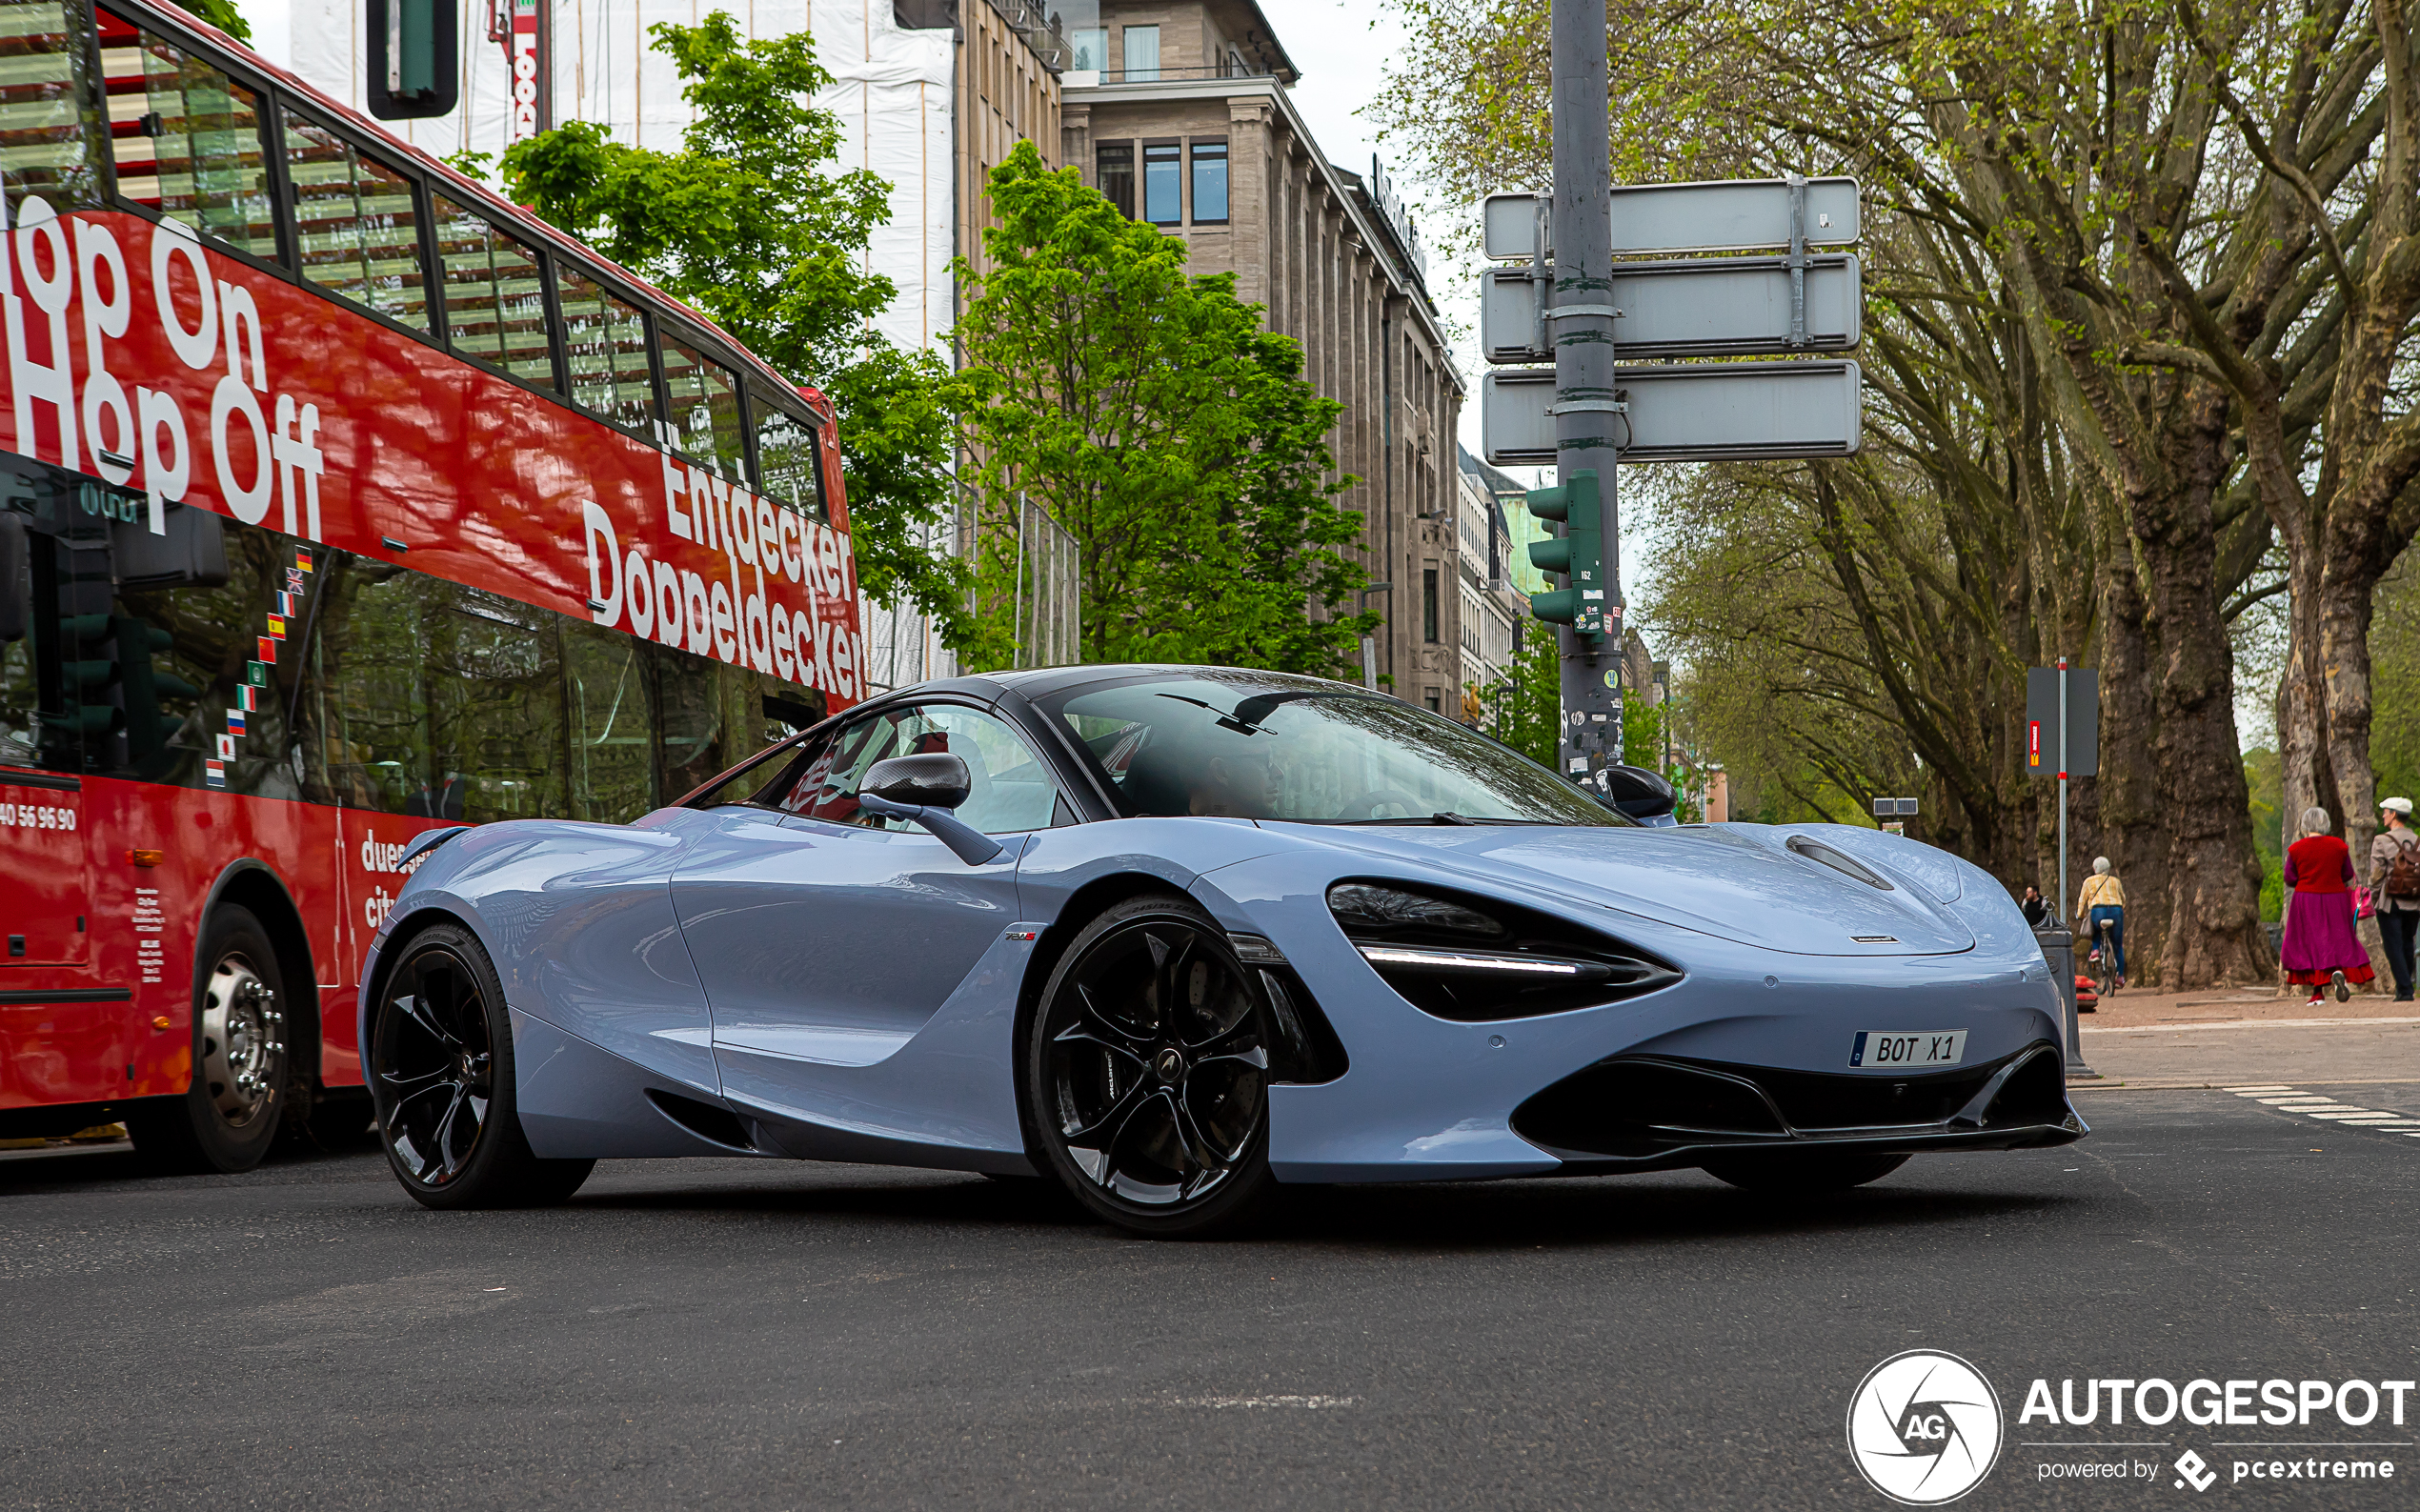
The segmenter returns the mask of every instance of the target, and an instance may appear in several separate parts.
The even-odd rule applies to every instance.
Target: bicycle
[[[2115,965],[2116,951],[2111,937],[2112,920],[2103,919],[2096,922],[2094,955],[2098,967],[2098,994],[2105,1000],[2118,992],[2121,983]]]

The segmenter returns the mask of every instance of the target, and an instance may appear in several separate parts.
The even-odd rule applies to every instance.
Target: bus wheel
[[[409,1194],[425,1206],[441,1209],[540,1206],[565,1201],[588,1178],[595,1159],[546,1159],[534,1155],[517,1119],[514,1046],[500,985],[487,954],[474,934],[458,924],[439,922],[426,927],[403,942],[381,985],[370,1018],[365,1068],[389,1164]]]
[[[151,1099],[128,1117],[129,1129],[139,1150],[166,1169],[237,1173],[257,1166],[272,1143],[289,1098],[283,983],[275,949],[259,920],[245,907],[228,905],[212,913],[197,958],[205,966],[193,1011],[193,1075],[183,1097]]]

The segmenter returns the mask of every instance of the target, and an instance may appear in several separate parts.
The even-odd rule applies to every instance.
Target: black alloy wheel
[[[214,908],[206,924],[200,947],[192,1023],[192,1077],[186,1095],[148,1099],[128,1114],[129,1132],[140,1153],[163,1170],[234,1174],[254,1168],[268,1152],[297,1089],[292,1086],[280,959],[267,931],[252,913],[238,905]]]
[[[595,1160],[538,1159],[531,1152],[515,1114],[512,1044],[500,986],[485,952],[471,932],[454,923],[427,925],[400,944],[394,966],[385,975],[371,1025],[367,1072],[381,1137],[392,1168],[413,1198],[434,1208],[533,1206],[563,1201],[587,1179]]]
[[[1259,1207],[1274,1184],[1267,1160],[1270,1013],[1257,979],[1236,958],[1222,931],[1196,905],[1177,895],[1148,895],[1115,905],[1078,934],[1050,978],[1029,1030],[1026,1060],[1035,1130],[1053,1174],[1091,1212],[1134,1232],[1155,1237],[1198,1237],[1240,1226]]]
[[[1901,1167],[1909,1158],[1908,1154],[1850,1150],[1782,1150],[1769,1152],[1753,1151],[1705,1159],[1701,1168],[1730,1185],[1758,1193],[1808,1195],[1843,1191],[1876,1180]]]

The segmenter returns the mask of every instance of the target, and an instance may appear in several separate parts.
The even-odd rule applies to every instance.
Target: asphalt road
[[[566,1210],[444,1216],[414,1207],[370,1151],[283,1159],[241,1179],[151,1179],[115,1153],[0,1161],[0,1507],[760,1506],[764,1507],[1886,1507],[1844,1447],[1845,1411],[1862,1378],[1889,1355],[1928,1346],[1970,1360],[2000,1397],[2008,1445],[1964,1506],[2209,1504],[2409,1506],[2420,1501],[2419,1399],[2401,1426],[2110,1428],[2018,1421],[2031,1379],[2420,1378],[2420,1139],[2211,1090],[2081,1094],[2096,1135],[2064,1151],[1920,1159],[1869,1190],[1794,1204],[1745,1196],[1695,1175],[1302,1193],[1255,1240],[1172,1245],[1121,1239],[1010,1186],[940,1174],[740,1161],[608,1163]],[[2388,1442],[2358,1453],[2395,1461],[2394,1482],[2231,1482],[2232,1441]],[[2420,1114],[2420,1084],[2325,1088],[2343,1104]],[[2136,1459],[2156,1478],[2045,1482],[2042,1465]],[[2167,1465],[2192,1447],[2222,1473],[2206,1494],[2183,1488]],[[2124,1451],[2035,1447],[2038,1441],[2155,1442]]]

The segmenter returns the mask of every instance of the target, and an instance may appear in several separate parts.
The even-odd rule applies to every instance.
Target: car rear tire
[[[1255,978],[1236,958],[1222,930],[1199,906],[1180,895],[1154,893],[1120,901],[1079,931],[1052,973],[1029,1024],[1022,1059],[1037,1145],[1052,1175],[1090,1214],[1140,1236],[1196,1239],[1239,1230],[1259,1214],[1275,1183],[1267,1161],[1270,1012]]]
[[[130,1110],[126,1121],[137,1150],[154,1166],[168,1171],[238,1173],[256,1167],[271,1147],[293,1094],[290,1085],[284,985],[275,948],[256,917],[241,906],[226,905],[212,911],[195,958],[200,968],[192,1016],[192,1077],[182,1097],[151,1099]]]
[[[1759,1193],[1812,1193],[1843,1191],[1874,1181],[1901,1167],[1909,1158],[1907,1154],[1845,1151],[1786,1151],[1771,1153],[1748,1153],[1707,1159],[1701,1166],[1710,1175],[1733,1186]]]
[[[379,990],[364,1058],[381,1142],[397,1179],[417,1202],[435,1209],[533,1207],[567,1200],[592,1173],[595,1159],[542,1159],[532,1152],[517,1119],[513,1045],[500,984],[485,950],[467,928],[443,922],[425,926],[400,944]]]

